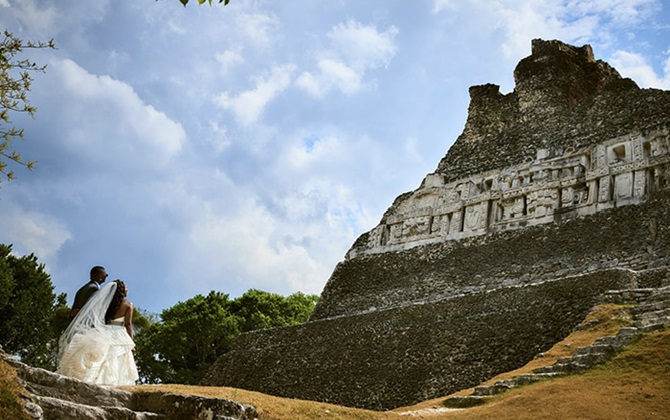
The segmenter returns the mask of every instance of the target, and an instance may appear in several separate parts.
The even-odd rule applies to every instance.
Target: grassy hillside
[[[445,398],[441,398],[387,412],[374,412],[321,403],[275,397],[248,391],[222,387],[202,387],[175,385],[146,385],[127,388],[133,390],[153,390],[231,399],[256,406],[261,419],[399,419],[403,418],[424,419],[655,419],[670,419],[670,329],[660,333],[646,335],[605,364],[580,374],[545,381],[517,388],[490,399],[482,406],[459,410],[445,408],[442,404]],[[590,345],[598,337],[615,334],[618,329],[630,322],[622,306],[603,305],[595,308],[575,332],[549,350],[518,370],[500,375],[487,383],[529,372],[536,367],[550,365],[560,357],[570,355],[576,347]],[[0,418],[6,418],[13,403],[5,395],[17,395],[17,388],[11,370],[0,364],[1,403]],[[465,395],[473,390],[464,390],[454,395]]]

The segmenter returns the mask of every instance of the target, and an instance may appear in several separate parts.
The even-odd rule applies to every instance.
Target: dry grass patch
[[[608,363],[582,374],[569,376],[514,389],[497,397],[493,398],[483,406],[456,412],[443,413],[431,418],[462,419],[608,419],[650,420],[670,419],[670,330],[661,333],[645,336],[637,343],[625,350]]]
[[[26,395],[28,393],[18,385],[16,371],[7,363],[0,358],[0,419],[25,420],[29,420],[30,418],[23,408],[20,395],[22,394]]]
[[[285,419],[298,420],[321,419],[385,419],[390,417],[397,418],[397,416],[373,411],[346,407],[331,404],[286,398],[276,397],[256,392],[224,387],[213,387],[178,385],[167,384],[169,385],[143,385],[123,388],[132,391],[156,391],[227,399],[252,405],[258,410],[259,420],[281,420]]]

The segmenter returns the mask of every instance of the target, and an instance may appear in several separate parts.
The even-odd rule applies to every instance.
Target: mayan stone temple
[[[505,95],[493,84],[472,87],[465,129],[433,172],[425,177],[417,189],[399,196],[372,230],[360,236],[333,272],[310,319],[305,325],[242,334],[232,350],[220,358],[202,383],[235,387],[276,395],[381,410],[404,406],[478,385],[497,374],[520,367],[567,336],[608,291],[636,288],[656,289],[670,285],[670,91],[642,89],[606,63],[595,59],[591,46],[575,47],[556,41],[533,40],[531,55],[521,60],[514,71],[515,89]]]

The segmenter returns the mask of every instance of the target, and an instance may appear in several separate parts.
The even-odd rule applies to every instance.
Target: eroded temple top
[[[668,135],[670,124],[670,92],[653,89],[640,89],[632,80],[622,78],[617,71],[606,63],[595,59],[590,46],[576,47],[557,41],[533,40],[532,55],[521,60],[514,72],[516,85],[514,91],[504,95],[494,83],[471,87],[468,119],[463,132],[432,174],[428,174],[417,190],[399,196],[385,214],[377,227],[358,238],[347,257],[405,249],[424,244],[454,240],[592,214],[615,207],[644,202],[653,191],[670,187],[670,141]]]
[[[667,126],[670,115],[670,92],[651,89],[640,89],[632,80],[622,78],[616,70],[603,61],[595,59],[590,46],[575,47],[558,41],[545,41],[533,40],[532,54],[520,61],[514,72],[515,86],[513,92],[504,95],[499,92],[498,86],[491,84],[471,87],[468,117],[463,132],[439,164],[435,172],[443,174],[449,182],[473,174],[517,164],[534,159],[537,149],[560,148],[580,149],[637,131],[642,132]]]

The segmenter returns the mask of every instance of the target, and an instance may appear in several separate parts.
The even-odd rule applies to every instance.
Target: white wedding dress
[[[112,292],[106,288],[96,293],[89,303],[81,311],[81,320],[79,313],[64,333],[60,341],[59,364],[57,373],[71,377],[90,383],[109,386],[134,385],[139,376],[132,351],[135,345],[132,339],[126,331],[123,317],[115,319],[109,324],[104,324],[99,315],[100,310],[108,306],[107,299],[103,294]],[[104,320],[104,310],[102,316]]]
[[[119,318],[112,321],[113,323],[101,329],[93,329],[85,333],[75,335],[69,345],[64,351],[59,366],[58,373],[90,383],[115,386],[124,385],[134,385],[139,376],[132,351],[135,345],[123,326],[123,318]]]

